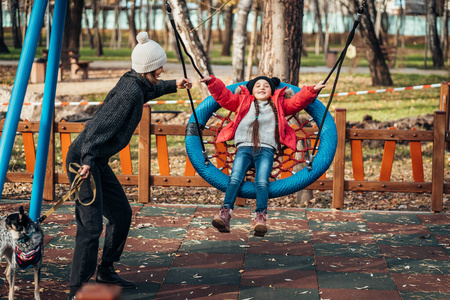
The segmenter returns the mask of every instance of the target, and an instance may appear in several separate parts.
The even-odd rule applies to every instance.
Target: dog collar
[[[18,238],[18,242],[19,242],[23,243],[24,241],[24,237],[19,239]],[[31,239],[32,235],[35,233],[33,232],[28,236],[27,237]]]
[[[16,245],[15,250],[15,258],[18,265],[23,271],[33,265],[41,259],[41,245],[40,243],[37,247],[30,251],[26,252],[21,251]]]

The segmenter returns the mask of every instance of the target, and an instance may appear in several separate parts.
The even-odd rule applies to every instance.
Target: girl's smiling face
[[[255,84],[253,88],[252,95],[258,100],[268,100],[271,96],[272,92],[270,84],[265,80],[263,79],[259,79]]]
[[[164,72],[164,68],[162,67],[161,67],[155,70],[155,77],[158,79],[160,75]]]

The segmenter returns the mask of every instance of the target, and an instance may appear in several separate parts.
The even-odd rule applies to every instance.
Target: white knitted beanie
[[[132,69],[139,73],[146,73],[151,72],[159,68],[164,66],[167,61],[167,57],[165,52],[163,48],[157,43],[152,40],[150,40],[147,32],[140,32],[136,38],[138,43],[133,50],[131,55],[132,63]]]

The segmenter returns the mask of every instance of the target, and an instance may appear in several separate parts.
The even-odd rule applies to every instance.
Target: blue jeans
[[[274,148],[263,147],[259,150],[253,151],[253,147],[244,146],[238,148],[233,164],[232,170],[223,205],[224,207],[233,208],[235,203],[238,191],[244,180],[247,172],[251,167],[254,167],[256,172],[255,177],[256,199],[256,212],[263,212],[267,209],[269,192],[269,179],[273,165],[274,155]]]

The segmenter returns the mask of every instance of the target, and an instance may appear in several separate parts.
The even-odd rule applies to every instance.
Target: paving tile
[[[288,256],[284,255],[262,254],[248,254],[245,256],[244,267],[246,269],[274,269],[297,270],[314,270],[314,256]]]
[[[352,232],[367,232],[369,231],[365,223],[359,222],[326,222],[310,220],[309,222],[309,226],[311,230],[316,231],[332,231],[339,232],[337,231]]]
[[[306,220],[306,211],[304,210],[298,209],[286,210],[269,208],[268,211],[267,215],[267,219],[283,219],[302,220]],[[253,219],[254,214],[254,210],[252,216]]]
[[[373,290],[365,289],[361,290],[349,289],[320,289],[321,295],[320,293],[321,299],[340,300],[349,300],[347,299],[356,300],[378,300],[382,299],[391,300],[400,300],[402,299],[399,294],[397,290]]]
[[[415,214],[405,214],[393,212],[386,213],[364,212],[363,215],[367,222],[384,223],[390,223],[413,224],[418,224],[422,223],[418,216]]]
[[[134,228],[130,228],[129,232],[128,237],[142,238],[149,239],[183,239],[186,233],[187,228],[174,227],[145,227],[140,229]]]
[[[168,271],[169,267],[167,266],[143,266],[145,265],[137,266],[132,266],[117,264],[116,262],[115,267],[116,272],[118,272],[120,276],[128,280],[130,280],[136,283],[157,283],[161,284],[163,281]]]
[[[66,236],[57,236],[52,239],[46,246],[46,248],[63,249],[74,249],[75,245],[75,236],[70,236],[64,235]]]
[[[49,299],[66,299],[66,292],[63,287],[68,287],[68,282],[54,281],[47,280],[45,281],[41,281],[39,286],[41,291],[40,295],[42,300]],[[21,282],[20,278],[16,278],[16,290],[14,294],[15,299],[34,299],[34,282],[22,280]],[[0,299],[7,299],[9,285],[5,283],[0,285]],[[0,278],[0,284],[3,281]]]
[[[221,241],[213,240],[184,240],[181,245],[179,252],[190,252],[213,253],[245,253],[248,244],[244,241],[229,241],[219,240]]]
[[[329,231],[331,232],[325,231],[312,231],[312,243],[331,243],[354,244],[375,244],[376,242],[374,238],[372,233],[368,232],[339,232]]]
[[[212,224],[213,217],[209,218],[210,217],[194,217],[191,221],[189,225],[191,227],[204,229],[209,227],[213,229]],[[244,229],[249,230],[250,228],[250,219],[242,218],[232,218],[230,223],[231,229],[231,230],[238,229]]]
[[[314,246],[315,256],[333,256],[356,257],[382,257],[381,253],[377,245],[373,244],[346,244],[324,243],[315,243]]]
[[[176,284],[163,284],[159,290],[155,299],[160,300],[185,299],[196,299],[204,300],[206,299],[217,300],[230,299],[228,300],[238,299],[239,291],[239,287],[235,286],[217,285],[198,285]]]
[[[308,220],[318,221],[337,222],[364,222],[365,220],[362,213],[334,211],[307,211],[307,214]]]
[[[436,224],[434,225],[426,225],[426,226],[431,233],[435,235],[450,235],[450,224]]]
[[[446,214],[443,213],[439,214],[419,214],[417,215],[420,220],[425,224],[437,224],[446,225],[450,224],[450,214]]]
[[[392,277],[396,284],[397,288],[399,292],[408,291],[433,292],[446,293],[450,293],[450,275],[444,275],[422,274],[408,274],[392,273]]]
[[[447,253],[444,248],[440,246],[438,247],[416,246],[399,246],[383,245],[379,245],[380,250],[385,257],[396,258],[426,259],[450,260],[450,256]]]
[[[287,219],[278,219],[272,218],[274,219],[269,219],[266,223],[270,231],[271,230],[294,230],[305,231],[309,230],[309,225],[307,220]],[[254,226],[254,221],[252,221],[252,225]]]
[[[66,265],[72,263],[73,253],[73,249],[57,249],[48,247],[44,249],[44,256],[43,261],[45,264],[49,263],[62,264]]]
[[[70,278],[70,274],[71,268],[66,265],[62,264],[47,263],[43,263],[41,269],[41,280],[44,281],[50,280],[55,281],[65,281],[69,279]],[[32,280],[34,279],[33,270],[33,268],[29,268],[31,269],[26,270],[29,279]]]
[[[271,269],[246,269],[241,276],[241,286],[262,286],[276,288],[286,288],[317,289],[318,287],[316,271],[301,270]]]
[[[159,288],[160,288],[160,284],[156,283],[143,283],[137,282],[136,287],[136,289],[123,289],[122,292],[122,298],[125,300],[149,299],[154,299]]]
[[[264,254],[285,255],[314,256],[313,245],[307,242],[305,243],[283,243],[279,242],[259,241],[252,241],[248,243],[247,254]]]
[[[188,227],[191,221],[191,217],[166,216],[143,216],[137,215],[139,216],[134,217],[131,224],[131,227],[136,229],[148,227]]]
[[[391,233],[387,234],[374,234],[374,238],[376,239],[377,244],[381,245],[404,246],[439,246],[438,242],[432,235],[410,234],[394,234]]]
[[[421,292],[401,291],[400,294],[403,300],[419,300],[417,299],[423,300],[450,299],[450,293],[429,292]]]
[[[189,217],[194,215],[195,214],[196,206],[172,206],[166,205],[168,206],[160,205],[154,205],[150,206],[145,206],[141,208],[138,214],[138,215],[143,216],[166,216],[185,217]]]
[[[220,208],[219,206],[215,206],[213,207],[198,207],[196,211],[195,212],[195,217],[214,218],[214,216],[218,215],[219,213]],[[253,217],[251,208],[236,208],[236,206],[234,210],[233,208],[233,218],[245,218],[249,219]]]
[[[55,213],[60,214],[66,214],[73,215],[74,218],[75,216],[75,204],[73,201],[69,201],[67,202],[66,202],[58,208],[57,209],[55,212]],[[46,206],[43,206],[41,210],[42,214],[48,211],[54,205],[50,205]]]
[[[384,258],[357,257],[347,257],[325,256],[321,256],[315,255],[316,267],[317,271],[340,272],[344,272],[355,273],[359,272],[370,273],[388,273],[389,271],[385,262]]]
[[[63,224],[51,223],[53,224],[47,223],[43,223],[42,222],[41,227],[44,233],[44,235],[51,236],[55,236],[59,234],[68,227],[67,224]]]
[[[248,241],[262,241],[279,242],[283,242],[298,243],[309,242],[311,239],[311,234],[307,231],[303,231],[281,230],[270,230],[270,227],[268,231],[263,237],[254,236],[252,231]]]
[[[63,224],[67,225],[68,223],[75,222],[75,215],[73,214],[63,214],[59,212],[58,213],[54,213],[52,214],[41,223],[41,226],[46,226],[56,224]]]
[[[172,263],[171,267],[206,268],[239,269],[243,269],[244,259],[244,254],[226,253],[228,254],[204,253],[185,253],[179,252],[175,257]]]
[[[201,240],[204,239],[213,240],[236,241],[248,241],[249,231],[248,229],[237,229],[232,227],[230,233],[224,233],[218,232],[214,227],[210,226],[206,228],[200,228],[190,227],[185,235],[185,239]]]
[[[386,262],[389,268],[392,273],[423,274],[436,274],[441,275],[450,274],[450,260],[438,260],[422,259],[386,258]]]
[[[208,268],[185,268],[171,267],[164,281],[164,284],[182,284],[205,285],[225,285],[238,286],[241,278],[241,274],[239,269],[230,269]]]
[[[315,300],[319,299],[319,294],[317,289],[286,288],[257,287],[249,286],[241,286],[240,291],[239,298],[240,300],[249,299],[279,300],[282,299],[294,299],[298,298],[308,300]]]
[[[176,252],[179,248],[181,244],[182,240],[180,239],[146,239],[142,238],[128,237],[123,251],[146,252]]]
[[[425,235],[430,234],[430,232],[425,225],[421,224],[410,224],[388,223],[379,223],[367,222],[368,227],[372,233],[382,233],[405,234],[418,234]]]
[[[396,287],[389,273],[364,273],[330,272],[318,271],[319,287],[321,289],[344,289],[361,290],[365,289],[374,290],[395,290]]]
[[[145,252],[123,252],[119,262],[115,263],[118,265],[133,266],[170,266],[173,259],[174,255],[173,253],[167,253]]]

